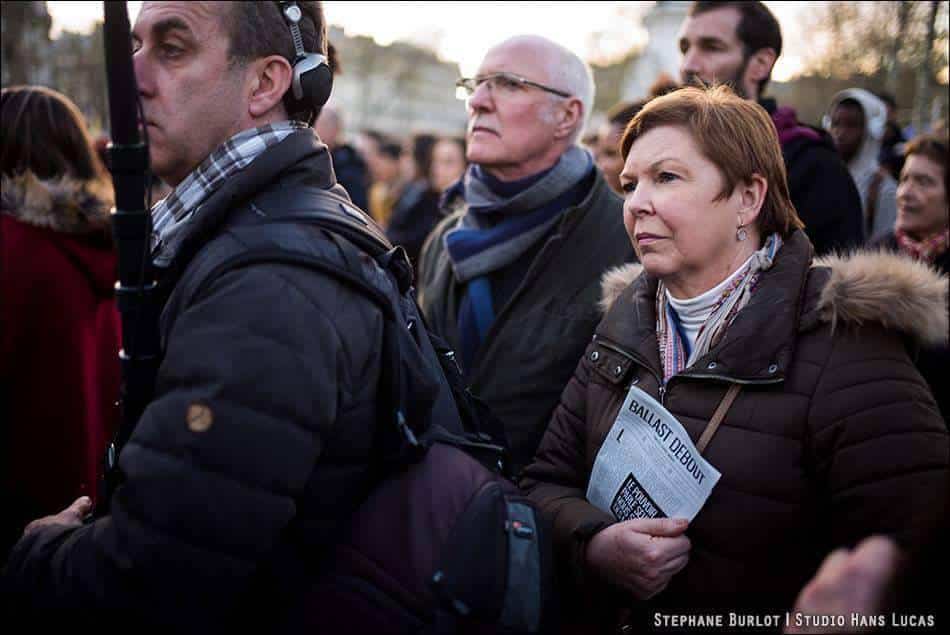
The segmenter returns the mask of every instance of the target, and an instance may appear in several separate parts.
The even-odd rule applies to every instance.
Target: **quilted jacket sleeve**
[[[834,336],[828,357],[817,384],[809,414],[809,441],[806,460],[812,462],[822,494],[826,518],[818,521],[829,529],[830,547],[852,544],[873,533],[889,534],[910,550],[929,538],[947,497],[948,443],[947,430],[930,393],[898,337],[876,326],[842,331]]]
[[[340,411],[354,409],[353,395],[374,384],[383,319],[374,305],[330,279],[288,266],[264,265],[232,271],[215,280],[204,294],[179,314],[170,333],[166,355],[159,372],[157,395],[145,412],[120,460],[128,481],[114,495],[111,515],[74,531],[42,530],[21,541],[10,558],[5,581],[28,603],[54,608],[71,607],[88,611],[113,606],[134,608],[173,624],[187,620],[189,631],[216,620],[248,585],[256,568],[264,561],[294,517],[297,498],[315,469]],[[330,537],[314,535],[316,544]],[[332,508],[321,513],[333,517]]]

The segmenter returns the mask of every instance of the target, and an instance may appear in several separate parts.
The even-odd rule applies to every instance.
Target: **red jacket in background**
[[[118,422],[117,399],[121,375],[118,357],[120,342],[119,320],[113,293],[116,259],[109,232],[110,187],[106,183],[69,180],[41,181],[30,173],[11,179],[3,177],[0,211],[0,435],[0,479],[6,516],[0,535],[3,558],[28,521],[61,511],[80,495],[95,496],[104,450]]]

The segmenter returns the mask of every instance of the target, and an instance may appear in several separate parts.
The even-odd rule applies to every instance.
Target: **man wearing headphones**
[[[370,458],[377,410],[384,319],[376,304],[330,275],[281,260],[286,251],[302,252],[345,268],[343,249],[327,232],[297,222],[275,222],[281,215],[308,209],[307,191],[324,190],[346,198],[335,180],[329,153],[306,122],[312,121],[330,92],[325,21],[319,2],[145,2],[133,30],[133,59],[153,171],[176,189],[155,208],[152,256],[164,301],[160,324],[163,356],[154,395],[119,458],[126,480],[111,499],[111,514],[83,524],[91,505],[85,497],[61,513],[32,522],[10,555],[2,591],[19,610],[55,615],[50,609],[70,608],[71,624],[107,609],[146,617],[138,624],[174,632],[241,630],[279,631],[283,621],[306,615],[305,590],[373,481]],[[274,254],[239,267],[220,266],[249,251]],[[380,286],[389,283],[368,257],[359,263]]]

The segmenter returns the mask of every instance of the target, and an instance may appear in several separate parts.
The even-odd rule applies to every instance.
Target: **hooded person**
[[[861,196],[865,235],[867,239],[892,230],[896,217],[896,181],[886,170],[881,167],[878,160],[887,121],[887,108],[885,102],[866,90],[852,87],[836,94],[823,120],[824,127],[831,133],[836,147],[853,178]]]
[[[6,514],[0,526],[0,560],[5,557],[29,521],[86,495],[95,500],[103,454],[119,420],[114,404],[119,394],[119,321],[114,294],[116,255],[111,237],[109,212],[113,199],[110,179],[99,159],[78,108],[65,95],[41,86],[12,86],[2,90],[0,234],[0,420],[3,424],[0,458],[0,491]]]

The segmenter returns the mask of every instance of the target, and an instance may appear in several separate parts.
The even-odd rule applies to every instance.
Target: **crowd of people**
[[[247,629],[294,632],[320,618],[304,617],[314,577],[335,566],[335,547],[353,515],[387,476],[380,459],[393,343],[385,310],[327,267],[343,268],[386,297],[403,290],[416,298],[423,319],[402,326],[443,342],[466,388],[502,426],[512,481],[544,517],[558,607],[551,633],[650,632],[671,616],[678,621],[739,612],[772,631],[862,630],[851,616],[923,615],[923,626],[942,626],[942,589],[930,581],[946,572],[950,523],[950,397],[947,393],[950,159],[945,129],[906,139],[895,119],[893,98],[855,87],[835,95],[819,128],[765,94],[783,43],[778,22],[762,2],[694,2],[679,33],[680,78],[661,77],[642,100],[617,104],[588,136],[596,86],[589,66],[565,46],[536,35],[519,35],[487,49],[474,76],[458,80],[469,118],[465,138],[408,131],[402,139],[375,130],[345,131],[346,113],[321,94],[306,104],[295,93],[302,47],[327,63],[326,23],[320,3],[144,3],[132,31],[132,57],[152,173],[168,188],[152,208],[151,264],[158,281],[161,362],[151,399],[118,459],[126,480],[111,494],[108,513],[97,513],[103,453],[118,424],[120,321],[114,296],[116,248],[109,230],[112,182],[81,115],[69,98],[48,88],[21,86],[2,89],[0,248],[0,370],[3,416],[3,606],[43,619],[96,623],[109,610],[147,618],[147,627],[189,632]],[[642,483],[677,468],[665,453],[629,454],[635,414],[660,435],[682,430],[675,461],[691,469],[712,466],[719,478],[693,513],[664,513],[677,491],[651,496]],[[390,243],[391,252],[352,258],[353,244],[298,215],[316,205],[315,189]],[[425,369],[407,389],[426,413],[451,380],[421,353],[410,362]],[[759,621],[792,612],[833,620],[808,624]],[[601,495],[613,474],[621,474],[622,489]],[[395,277],[404,253],[411,275]]]
[[[440,195],[462,177],[467,166],[465,138],[416,132],[401,141],[374,129],[361,130],[349,144],[345,135],[343,115],[331,106],[324,106],[314,126],[317,134],[330,150],[338,182],[344,187],[354,203],[369,213],[393,243],[404,247],[412,263],[416,263],[425,239],[442,217],[440,206]]]

